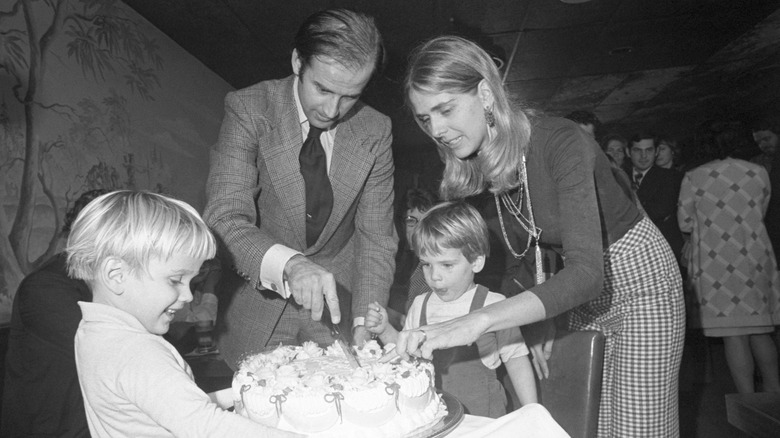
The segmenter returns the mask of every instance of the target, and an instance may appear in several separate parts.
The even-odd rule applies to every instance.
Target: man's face
[[[373,72],[374,67],[372,63],[356,69],[348,68],[331,58],[323,56],[313,57],[305,67],[296,50],[293,50],[292,63],[294,73],[299,76],[298,90],[300,102],[304,112],[310,124],[322,129],[328,129],[344,117],[358,100]]]
[[[778,146],[778,135],[772,131],[768,130],[762,130],[753,132],[753,137],[756,143],[762,151],[764,153],[768,155],[773,155],[777,152]]]
[[[637,142],[632,142],[629,152],[630,152],[630,156],[633,166],[636,170],[644,171],[650,168],[655,162],[657,151],[655,147],[653,139],[642,139]]]

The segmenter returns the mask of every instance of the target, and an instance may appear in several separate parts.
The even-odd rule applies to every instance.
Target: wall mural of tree
[[[0,87],[10,90],[0,104],[0,179],[5,195],[0,214],[0,307],[8,305],[21,279],[60,249],[60,232],[64,213],[82,192],[96,188],[134,188],[164,191],[172,173],[154,146],[140,149],[132,142],[135,119],[128,107],[130,101],[153,102],[161,85],[160,74],[165,68],[157,41],[144,30],[124,4],[116,0],[4,0],[0,5]],[[80,81],[95,84],[86,92],[75,93],[69,90],[74,80],[59,76],[64,68],[69,68],[81,76]],[[41,230],[48,230],[48,235],[42,235]],[[0,311],[0,323],[5,319]]]

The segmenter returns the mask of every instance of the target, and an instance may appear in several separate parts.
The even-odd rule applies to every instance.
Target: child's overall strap
[[[453,395],[460,400],[469,414],[497,418],[506,412],[506,398],[502,387],[498,381],[495,370],[489,369],[482,363],[477,343],[433,351],[433,362],[435,369],[436,387]],[[469,312],[483,308],[489,289],[479,284],[470,305]],[[422,306],[420,318],[420,326],[427,325],[427,306],[428,300],[433,292],[426,293]],[[495,336],[492,332],[481,336]]]
[[[484,285],[478,285],[476,290],[470,306],[469,312],[472,312],[483,307],[485,303],[487,295],[489,291]],[[420,317],[419,326],[427,325],[427,304],[430,297],[433,291],[429,291],[426,295],[423,302]]]

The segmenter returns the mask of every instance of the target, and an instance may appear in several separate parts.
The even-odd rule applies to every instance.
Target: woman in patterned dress
[[[435,141],[446,166],[439,192],[447,200],[487,193],[495,200],[496,232],[504,251],[514,259],[536,261],[536,285],[526,290],[518,289],[513,297],[450,321],[400,333],[396,347],[403,356],[414,354],[430,358],[432,350],[473,343],[481,334],[520,325],[533,352],[535,364],[544,376],[551,345],[552,318],[569,310],[568,328],[572,330],[601,330],[607,337],[598,428],[599,437],[679,437],[678,408],[678,375],[684,335],[684,308],[680,273],[670,247],[653,223],[644,217],[615,180],[609,161],[594,139],[569,120],[551,117],[536,117],[511,105],[494,60],[477,45],[463,38],[444,36],[428,41],[412,54],[405,84],[406,96],[419,126]],[[564,268],[545,281],[540,264],[541,250],[536,241],[565,257]],[[526,325],[542,321],[543,337],[530,336]]]
[[[732,157],[750,139],[740,136],[739,124],[718,124],[713,126],[718,132],[711,136],[709,141],[712,151],[717,158],[686,173],[681,187],[678,215],[681,231],[691,234],[691,250],[687,255],[689,281],[696,294],[697,301],[693,321],[694,325],[702,328],[706,337],[722,337],[728,366],[738,391],[742,393],[754,392],[754,365],[760,369],[764,391],[780,392],[777,349],[770,334],[774,331],[773,316],[777,317],[780,286],[775,256],[763,221],[770,197],[769,178],[767,172],[762,166]]]

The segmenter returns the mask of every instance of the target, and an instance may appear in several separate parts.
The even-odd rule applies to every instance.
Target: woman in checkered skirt
[[[418,48],[410,59],[405,85],[408,103],[420,127],[434,140],[446,165],[440,190],[443,199],[463,198],[488,191],[494,195],[496,217],[493,230],[507,255],[517,260],[537,261],[536,286],[519,292],[497,306],[488,306],[463,317],[400,334],[397,349],[405,356],[412,354],[429,357],[432,350],[473,343],[483,333],[521,325],[533,350],[537,371],[546,375],[554,328],[551,318],[567,311],[570,330],[601,330],[607,337],[598,436],[603,437],[678,437],[678,377],[684,337],[684,307],[680,273],[673,254],[657,228],[641,214],[615,180],[609,162],[597,143],[574,123],[564,119],[536,116],[511,105],[494,60],[476,44],[462,38],[445,36],[432,39]],[[540,267],[538,242],[561,253],[565,267],[546,281]],[[530,331],[526,325],[542,321]]]

